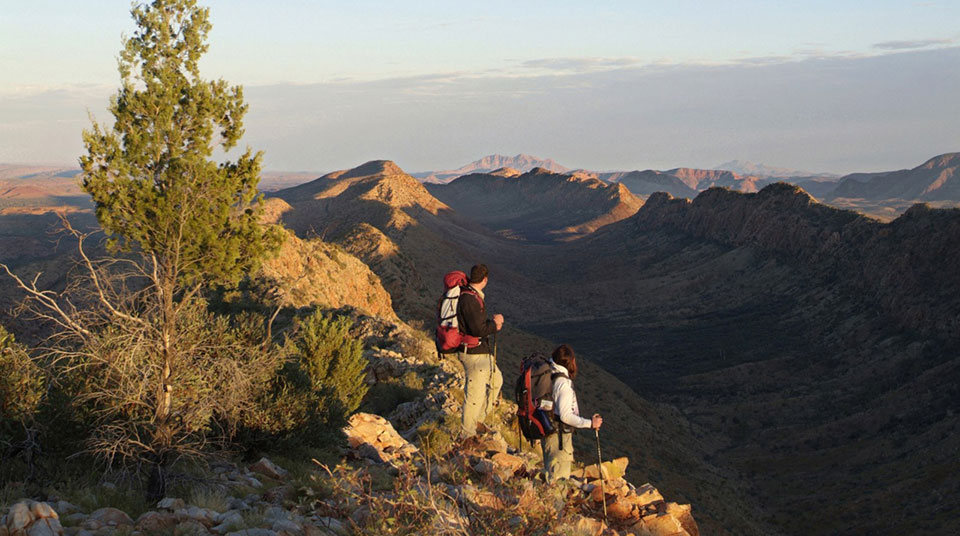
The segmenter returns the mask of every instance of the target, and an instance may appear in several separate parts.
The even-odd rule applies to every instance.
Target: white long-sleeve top
[[[553,369],[553,374],[561,374],[564,376],[556,376],[552,384],[553,406],[554,412],[564,424],[576,428],[591,428],[593,424],[591,420],[579,416],[579,411],[577,399],[572,382],[568,377],[568,370],[564,367],[555,363],[551,360],[551,365]]]

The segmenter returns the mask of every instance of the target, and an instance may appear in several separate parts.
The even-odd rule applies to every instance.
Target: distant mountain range
[[[569,170],[552,160],[521,154],[511,157],[491,155],[455,170],[417,173],[413,175],[426,183],[449,183],[458,177],[474,174],[491,174],[500,169],[514,169],[521,173],[539,167],[580,179],[598,179],[607,183],[620,183],[635,195],[644,198],[658,192],[665,192],[675,197],[693,198],[710,188],[721,187],[751,194],[774,182],[786,182],[800,187],[814,197],[834,206],[856,210],[883,220],[892,220],[916,202],[928,202],[937,207],[960,206],[960,153],[948,153],[933,158],[913,169],[874,173],[856,173],[840,176],[829,173],[814,173],[737,160],[726,161],[715,169],[704,169],[680,167],[667,170],[597,171],[582,169]]]
[[[514,169],[523,173],[539,167],[549,171],[584,178],[594,178],[610,183],[621,183],[636,195],[646,196],[661,190],[675,196],[692,198],[702,191],[715,186],[725,187],[744,192],[755,192],[767,184],[785,179],[795,184],[808,183],[813,190],[812,195],[819,196],[826,192],[823,184],[832,184],[839,176],[826,173],[818,174],[768,166],[740,160],[733,160],[722,164],[716,169],[702,169],[681,167],[668,170],[596,171],[584,169],[571,170],[551,160],[524,154],[512,156],[490,155],[454,170],[418,172],[411,175],[426,183],[448,183],[461,176],[479,173],[490,173],[503,168]]]
[[[778,178],[801,177],[815,176],[834,177],[838,177],[838,175],[827,173],[820,173],[769,166],[763,164],[740,160],[732,160],[719,165],[714,169],[728,170],[743,175],[749,175],[766,178]]]
[[[544,159],[524,154],[518,154],[512,157],[498,154],[489,155],[454,170],[428,171],[412,173],[412,176],[426,183],[447,183],[461,176],[473,173],[489,173],[504,168],[510,168],[524,173],[538,167],[555,173],[568,173],[570,169],[557,163],[551,159]]]
[[[509,156],[496,154],[487,156],[454,170],[420,172],[409,175],[426,184],[446,184],[466,175],[499,175],[504,178],[524,174],[536,169],[582,180],[591,179],[623,185],[630,193],[643,199],[657,192],[665,192],[675,197],[693,198],[712,187],[721,187],[751,194],[774,182],[786,182],[800,187],[815,198],[837,207],[855,210],[882,220],[892,220],[917,202],[925,202],[940,208],[960,205],[960,153],[947,153],[933,158],[914,168],[895,171],[849,174],[841,177],[827,173],[813,174],[804,171],[773,167],[739,160],[724,162],[717,170],[682,167],[665,170],[594,171],[582,169],[572,170],[552,160],[524,154]],[[31,207],[47,207],[65,204],[87,209],[90,203],[75,181],[79,170],[65,167],[0,164],[0,210],[25,210]],[[259,188],[267,192],[293,187],[306,182],[319,174],[309,172],[263,172]],[[504,199],[507,204],[517,201]]]

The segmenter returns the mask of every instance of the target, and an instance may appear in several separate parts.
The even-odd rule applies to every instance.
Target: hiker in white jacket
[[[594,414],[591,419],[580,417],[576,394],[573,388],[573,382],[577,374],[576,358],[570,345],[563,344],[554,350],[551,361],[553,383],[552,388],[553,410],[557,432],[546,436],[541,443],[547,480],[551,482],[570,476],[573,456],[572,431],[577,428],[599,428],[602,424],[602,417],[598,414]]]

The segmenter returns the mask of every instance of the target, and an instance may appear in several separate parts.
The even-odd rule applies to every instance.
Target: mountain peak
[[[393,175],[402,174],[405,172],[391,160],[373,160],[351,169],[332,173],[328,176],[331,178],[352,178],[376,175]]]
[[[554,174],[554,172],[544,167],[536,166],[529,170],[525,175],[549,175]]]
[[[513,168],[507,167],[503,167],[489,173],[489,175],[508,178],[516,177],[522,174],[519,170]]]
[[[960,166],[960,152],[955,152],[951,153],[947,153],[936,156],[928,160],[921,165],[920,168],[925,169],[935,169]]]
[[[759,198],[797,199],[804,203],[813,202],[813,198],[801,187],[797,185],[785,182],[777,182],[763,187],[757,194]]]

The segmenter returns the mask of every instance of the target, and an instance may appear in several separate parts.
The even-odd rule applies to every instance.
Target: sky
[[[204,76],[243,85],[249,106],[244,144],[265,152],[265,166],[272,170],[325,171],[353,167],[371,159],[392,159],[407,171],[455,168],[485,155],[526,153],[553,159],[568,167],[601,170],[715,166],[732,158],[815,172],[874,171],[914,167],[933,155],[960,150],[960,1],[673,1],[371,2],[208,0],[213,28],[201,70]],[[127,0],[0,0],[0,162],[74,164],[82,150],[81,133],[91,120],[107,121],[106,102],[120,84],[115,62],[124,37],[134,31]]]

